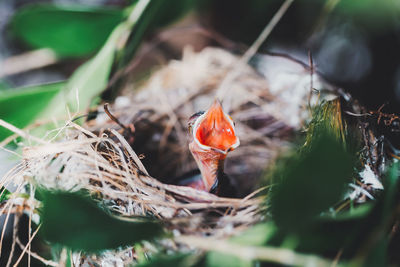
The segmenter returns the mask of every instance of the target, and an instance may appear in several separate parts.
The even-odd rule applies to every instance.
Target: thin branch
[[[138,166],[139,170],[143,172],[144,174],[149,175],[146,169],[143,164],[140,160],[139,158],[128,143],[127,142],[118,132],[113,129],[111,129],[111,132],[114,134],[127,150],[132,159],[136,164]]]
[[[46,265],[51,266],[57,267],[58,265],[58,263],[50,260],[48,260],[42,257],[36,253],[31,251],[28,251],[29,254],[34,258],[42,262],[42,263]],[[22,250],[24,250],[26,246],[25,247],[17,236],[16,242]]]
[[[28,233],[28,239],[30,239],[32,234],[32,225],[33,209],[30,209],[29,212]],[[32,248],[30,243],[28,246],[28,267],[32,266],[31,265],[31,250]],[[35,194],[33,190],[33,186],[32,185],[28,188],[30,188],[29,197],[30,195],[29,199],[32,203],[34,200],[34,196]]]
[[[28,139],[33,140],[41,144],[47,144],[47,142],[41,139],[31,135],[24,131],[5,121],[1,119],[0,120],[0,126],[1,126],[15,133],[24,138],[30,140]]]
[[[9,267],[11,265],[14,254],[16,242],[16,240],[18,232],[18,228],[19,216],[16,214],[15,213],[14,219],[13,232],[12,239],[12,243],[11,250],[9,254],[9,257],[7,262],[6,267]],[[3,226],[6,227],[6,225]]]
[[[42,49],[31,51],[5,59],[1,64],[0,73],[0,78],[32,70],[37,69],[51,65],[57,63],[58,60],[53,50],[46,48]]]
[[[294,0],[285,0],[285,1],[269,22],[255,41],[240,59],[233,69],[228,73],[222,81],[217,91],[217,98],[222,99],[226,94],[232,81],[236,78],[241,68],[246,65],[251,58],[255,55],[260,47],[265,41],[268,37],[277,24],[286,12]]]
[[[21,254],[16,262],[13,266],[13,267],[17,267],[26,252],[32,241],[38,232],[41,226],[40,224],[33,234],[29,240],[27,244]]]
[[[109,104],[107,103],[105,103],[103,107],[105,112],[109,117],[110,119],[116,123],[122,128],[127,131],[132,131],[133,133],[133,130],[131,130],[135,128],[130,128],[121,123],[118,118],[115,117],[109,110]]]
[[[115,85],[115,83],[125,76],[131,74],[148,55],[163,43],[171,40],[177,36],[181,36],[190,33],[197,33],[212,40],[216,42],[223,47],[229,50],[234,50],[238,45],[216,32],[210,29],[197,25],[188,27],[167,29],[157,34],[155,38],[151,40],[148,46],[143,46],[143,50],[139,51],[126,66],[126,67],[116,71],[111,78],[106,88],[106,90]]]
[[[13,203],[11,201],[7,201],[7,202],[5,206],[0,213],[1,214],[3,214],[4,211],[7,206],[8,205],[9,205],[6,216],[5,220],[3,225],[4,225],[1,233],[0,242],[0,255],[1,257],[1,252],[4,238],[6,229],[7,227],[8,222],[11,212],[12,206],[13,208]]]
[[[311,110],[311,99],[314,89],[313,79],[314,71],[314,67],[312,53],[310,49],[308,52],[309,65],[310,69],[310,90],[308,96],[308,105],[310,112]]]

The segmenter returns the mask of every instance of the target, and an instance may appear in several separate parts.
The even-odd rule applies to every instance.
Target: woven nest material
[[[157,71],[138,90],[135,84],[130,84],[125,91],[132,92],[117,98],[111,110],[121,123],[127,126],[134,126],[134,133],[120,131],[129,142],[137,154],[145,157],[141,160],[151,175],[164,183],[169,183],[178,177],[197,168],[188,148],[189,140],[187,126],[188,118],[196,112],[207,109],[219,93],[220,84],[237,63],[238,58],[225,50],[214,48],[207,48],[197,54],[187,48],[181,61],[172,61],[165,67]],[[249,66],[242,66],[229,85],[228,93],[221,96],[223,107],[232,117],[235,122],[235,127],[241,143],[240,147],[228,155],[225,171],[241,190],[243,197],[255,190],[261,175],[280,152],[286,148],[293,133],[301,128],[303,120],[309,115],[306,108],[310,85],[309,71],[299,64],[284,58],[271,56],[263,60],[270,61],[270,65],[260,66],[259,70],[263,72],[264,76]],[[103,113],[87,125],[92,132],[101,133],[109,129],[121,130],[118,125]]]
[[[59,132],[57,141],[43,139],[41,145],[23,148],[23,161],[3,178],[2,186],[14,182],[17,186],[17,191],[22,192],[27,184],[48,188],[74,191],[86,189],[104,202],[116,215],[127,216],[142,215],[155,217],[165,222],[168,228],[178,235],[210,235],[220,238],[229,236],[262,220],[262,213],[264,197],[257,188],[264,171],[282,150],[288,147],[288,140],[294,131],[299,130],[303,119],[307,116],[306,108],[309,92],[309,71],[301,65],[279,57],[269,57],[263,61],[272,63],[261,68],[262,75],[249,66],[241,67],[229,86],[229,91],[221,100],[235,122],[241,146],[229,154],[226,163],[226,172],[241,190],[242,199],[222,198],[212,194],[187,187],[170,184],[175,178],[197,168],[188,149],[187,120],[193,113],[207,108],[218,93],[219,84],[238,62],[237,57],[222,49],[207,48],[198,54],[186,49],[182,61],[173,61],[153,73],[149,79],[139,88],[133,83],[134,91],[126,89],[110,108],[111,112],[125,128],[121,127],[107,116],[100,106],[98,117],[81,126],[69,121]],[[12,199],[2,208],[2,212],[20,207],[31,211],[39,206],[31,194],[30,200]],[[132,254],[128,248],[113,258],[125,258],[124,263],[134,261]],[[290,65],[291,71],[285,73],[281,67]],[[101,260],[111,259],[106,252]],[[314,81],[316,87],[320,82]]]

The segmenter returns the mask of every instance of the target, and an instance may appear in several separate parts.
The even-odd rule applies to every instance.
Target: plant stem
[[[249,260],[255,260],[278,263],[283,265],[304,266],[332,266],[332,261],[313,255],[309,255],[297,253],[290,249],[270,247],[250,246],[235,244],[225,240],[219,240],[211,238],[207,238],[192,236],[179,236],[174,238],[177,242],[185,244],[189,246],[208,251],[215,251],[237,256],[237,257]]]

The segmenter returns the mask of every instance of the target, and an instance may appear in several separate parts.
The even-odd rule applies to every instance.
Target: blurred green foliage
[[[351,181],[351,177],[353,170],[353,159],[345,150],[342,145],[337,139],[328,132],[320,133],[320,135],[317,140],[313,140],[313,142],[308,150],[293,156],[282,164],[286,167],[278,168],[274,174],[274,182],[276,184],[271,191],[271,210],[274,219],[280,227],[295,231],[302,228],[322,212],[326,211],[337,202],[342,199],[347,183]]]
[[[86,56],[99,50],[112,31],[123,19],[123,10],[119,9],[105,8],[97,8],[81,6],[64,6],[37,4],[35,5],[28,5],[18,11],[13,17],[11,21],[11,31],[17,38],[23,41],[32,48],[50,48],[60,57],[77,57]]]
[[[239,235],[234,237],[230,238],[229,242],[246,246],[261,246],[266,245],[269,239],[273,237],[277,230],[276,225],[270,222],[268,223],[261,223],[250,228],[245,231]],[[254,266],[255,261],[246,259],[242,259],[234,255],[211,251],[206,254],[205,258],[205,262],[209,267],[226,266],[237,266],[239,267]]]
[[[232,254],[229,254],[217,252],[210,252],[206,255],[205,262],[205,266],[210,267],[249,267],[254,266],[252,260],[241,259],[241,258],[236,256]]]
[[[7,89],[11,87],[9,83],[6,81],[2,79],[0,79],[0,91],[6,89]]]
[[[400,6],[399,1],[395,0],[382,0],[378,1],[374,0],[365,0],[361,1],[338,1],[336,9],[337,14],[343,16],[350,18],[356,23],[363,28],[368,31],[373,32],[380,34],[388,30],[392,27],[398,27],[398,21],[400,14]]]
[[[138,47],[145,35],[172,22],[194,8],[211,14],[211,18],[215,17],[217,23],[222,23],[221,28],[227,35],[231,32],[240,39],[251,42],[276,11],[282,1],[266,1],[254,0],[245,2],[182,0],[150,0],[145,8],[133,22],[128,18],[137,4],[147,1],[134,1],[127,9],[117,9],[80,6],[61,6],[45,4],[35,5],[28,5],[18,11],[11,20],[10,28],[15,36],[34,48],[51,48],[61,57],[76,57],[85,56],[98,51],[104,45],[98,54],[73,74],[64,92],[40,115],[47,118],[46,114],[61,115],[65,110],[62,100],[67,95],[67,102],[72,112],[77,111],[78,101],[80,110],[86,109],[93,99],[106,89],[111,73],[126,66],[133,57]],[[331,9],[336,12],[357,18],[358,14],[363,18],[370,20],[372,25],[377,25],[390,16],[384,16],[382,10],[395,13],[400,9],[394,0],[385,0],[379,3],[371,0],[365,1],[344,1],[334,2],[302,0],[294,3],[274,32],[272,38],[276,35],[284,39],[289,36],[293,40],[297,39],[296,34],[304,35],[311,32],[321,13]],[[19,118],[15,118],[11,109],[7,115],[11,122],[19,122]],[[119,43],[124,36],[129,36],[125,43]],[[113,86],[114,95],[118,90],[118,86]],[[39,114],[38,110],[28,114]],[[306,14],[315,14],[315,16],[303,16]],[[377,22],[375,16],[380,16]],[[292,29],[294,24],[296,29]]]
[[[337,212],[333,209],[343,198],[355,172],[358,145],[350,148],[349,130],[342,119],[339,105],[329,102],[313,110],[313,120],[309,126],[305,146],[282,159],[270,176],[274,178],[274,184],[268,197],[268,211],[265,215],[268,221],[255,226],[242,234],[227,241],[235,244],[254,246],[286,247],[303,253],[309,253],[333,259],[341,250],[343,263],[352,266],[384,266],[387,262],[387,249],[390,244],[389,233],[399,205],[398,165],[391,166],[384,182],[385,191],[374,201],[360,205],[345,211]],[[148,1],[139,0],[124,10],[81,7],[63,7],[51,5],[32,6],[21,9],[12,19],[11,28],[15,36],[34,48],[51,48],[61,57],[82,57],[97,53],[92,58],[77,69],[67,82],[42,85],[13,91],[5,90],[0,92],[0,117],[18,127],[24,127],[40,114],[41,118],[62,115],[65,110],[65,100],[72,112],[86,109],[95,97],[99,96],[108,85],[110,74],[128,65],[146,35],[184,15],[198,4],[218,20],[218,26],[239,41],[252,42],[276,11],[282,1],[238,1],[152,0]],[[130,245],[141,241],[165,236],[161,225],[150,220],[124,221],[111,216],[86,195],[80,193],[44,192],[38,198],[44,202],[41,211],[42,228],[41,233],[51,244],[60,244],[72,249],[90,252]],[[331,7],[334,13],[344,14],[366,29],[380,27],[397,14],[399,6],[395,0],[337,1],[323,1],[301,0],[295,2],[271,36],[296,42],[311,34],[320,18],[320,14]],[[201,258],[191,254],[159,255],[139,266],[250,266],[254,264],[253,260],[239,258],[235,255],[210,251]],[[144,8],[134,20],[131,16],[140,3]],[[2,129],[0,133],[0,140],[11,133]],[[10,192],[6,191],[0,198],[0,202],[6,200]]]
[[[391,167],[384,181],[385,191],[373,202],[366,203],[345,211],[337,212],[333,209],[343,198],[347,184],[351,182],[352,168],[354,161],[352,156],[347,154],[341,143],[331,134],[324,134],[312,141],[312,147],[283,160],[278,166],[273,175],[276,179],[270,193],[270,207],[273,223],[276,223],[277,230],[267,244],[280,247],[285,246],[300,252],[326,256],[334,258],[340,250],[341,258],[344,262],[348,261],[351,266],[364,266],[374,255],[374,261],[379,261],[379,266],[384,266],[387,256],[380,246],[389,242],[388,233],[393,222],[399,197],[399,169],[397,163]]]
[[[59,93],[50,97],[41,98],[40,105],[33,105],[26,118],[17,115],[13,109],[3,109],[5,120],[18,126],[24,126],[34,118],[40,118],[49,119],[54,118],[61,119],[66,113],[66,105],[72,113],[87,109],[96,97],[100,95],[107,85],[116,60],[121,68],[128,61],[133,57],[145,34],[175,20],[189,10],[196,1],[176,0],[172,1],[156,0],[139,0],[124,10],[113,10],[83,7],[66,7],[47,5],[28,6],[20,10],[13,18],[11,23],[14,34],[34,47],[47,47],[52,49],[60,56],[83,56],[98,51],[98,53],[76,70]],[[49,129],[47,128],[37,129],[35,135],[41,135]]]
[[[8,199],[9,199],[9,198],[12,193],[10,191],[3,187],[1,187],[0,192],[1,193],[0,198],[0,203]]]
[[[324,101],[316,106],[311,108],[312,119],[307,128],[307,133],[305,143],[305,147],[311,145],[315,141],[319,140],[321,134],[329,134],[344,145],[344,147],[347,147],[348,137],[347,129],[347,125],[346,121],[342,117],[342,113],[341,102],[340,98],[330,101]]]
[[[182,254],[176,253],[178,254],[168,255],[161,254],[153,257],[149,260],[143,263],[133,265],[133,266],[138,267],[170,267],[172,266],[177,267],[198,266],[196,265],[199,259],[200,258],[189,253],[180,253]]]
[[[108,249],[115,249],[122,246],[132,245],[136,242],[143,240],[150,240],[154,238],[162,237],[164,233],[161,224],[150,220],[150,219],[141,218],[122,220],[112,216],[102,209],[86,194],[82,192],[75,193],[63,192],[55,192],[47,191],[42,189],[39,193],[42,199],[41,218],[42,224],[41,233],[46,241],[56,244],[60,244],[74,250],[82,250],[86,252],[91,252]]]
[[[35,119],[38,113],[44,109],[48,103],[61,89],[65,83],[61,82],[59,83],[45,84],[23,88],[11,89],[0,91],[0,118],[17,127],[22,128],[26,126]],[[1,127],[0,130],[0,141],[13,133],[12,132]]]
[[[70,111],[77,112],[87,109],[90,105],[92,100],[103,91],[107,84],[108,80],[114,60],[115,50],[119,40],[124,33],[129,30],[129,26],[125,23],[121,23],[118,27],[114,29],[106,43],[98,53],[92,58],[79,67],[72,75],[67,82],[64,90],[57,95],[57,96],[45,110],[41,113],[41,117],[47,117],[56,115],[61,116],[65,113],[65,107],[62,105],[67,105]]]
[[[398,180],[399,176],[399,165],[395,164],[391,166],[384,180],[385,191],[374,201],[368,202],[343,211],[335,211],[334,207],[343,201],[346,189],[351,182],[356,157],[347,150],[340,135],[334,134],[338,127],[334,121],[324,122],[324,119],[331,120],[337,113],[322,113],[322,121],[315,118],[312,123],[318,122],[318,126],[313,127],[313,136],[306,147],[302,147],[281,161],[271,175],[276,178],[268,196],[268,212],[265,214],[267,221],[254,226],[243,233],[226,241],[227,245],[234,244],[259,248],[286,248],[294,251],[293,257],[311,264],[315,260],[329,264],[325,258],[334,259],[340,251],[340,266],[385,266],[388,260],[389,233],[398,212],[400,193]],[[47,240],[66,245],[71,248],[92,251],[129,244],[144,239],[163,236],[153,234],[162,228],[158,225],[154,230],[142,230],[141,226],[147,227],[146,223],[139,222],[142,226],[122,225],[99,208],[90,199],[69,193],[56,193],[56,198],[38,197],[44,201],[43,216],[43,231],[50,229],[45,236]],[[269,262],[268,258],[242,258],[233,251],[220,252],[211,250],[203,256],[194,254],[155,255],[149,261],[141,262],[141,266],[253,266],[261,262]],[[129,227],[135,227],[141,235],[132,230],[134,237],[121,237],[129,231]],[[331,105],[324,105],[319,111],[326,111]],[[107,233],[112,233],[114,239],[110,245],[107,241],[112,238]],[[60,224],[63,230],[59,233]],[[90,236],[96,234],[96,239]],[[97,244],[92,244],[93,239]],[[271,259],[272,263],[277,259]]]
[[[267,244],[268,240],[273,237],[274,233],[278,230],[275,224],[271,222],[265,222],[253,226],[242,233],[240,235],[232,237],[230,240],[231,242],[244,245],[259,246],[261,246]]]

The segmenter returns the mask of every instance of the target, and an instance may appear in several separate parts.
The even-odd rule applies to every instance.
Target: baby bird
[[[238,147],[240,143],[235,131],[234,124],[230,116],[223,111],[221,104],[218,100],[215,100],[209,109],[205,112],[198,112],[191,117],[188,122],[190,137],[191,138],[189,148],[202,174],[189,180],[185,180],[180,184],[185,185],[201,190],[207,191],[223,197],[234,197],[237,195],[236,190],[232,184],[229,177],[224,172],[224,161],[228,153]]]

